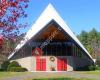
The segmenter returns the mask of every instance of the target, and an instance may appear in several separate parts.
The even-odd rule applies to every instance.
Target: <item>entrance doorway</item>
[[[36,71],[46,71],[46,59],[44,58],[36,58]]]
[[[65,58],[57,58],[57,70],[60,71],[67,71],[67,59]]]

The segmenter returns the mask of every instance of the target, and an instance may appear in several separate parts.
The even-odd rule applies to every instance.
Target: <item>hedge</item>
[[[21,67],[17,61],[14,61],[12,62],[7,66],[10,67]]]
[[[24,72],[28,70],[26,68],[18,67],[11,67],[7,70],[13,72]]]
[[[18,62],[14,61],[12,62],[8,65],[7,71],[16,72],[23,72],[27,71],[27,69],[20,66]]]

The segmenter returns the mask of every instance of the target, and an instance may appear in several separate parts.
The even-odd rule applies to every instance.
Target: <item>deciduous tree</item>
[[[27,24],[23,24],[19,22],[19,19],[27,17],[26,11],[25,10],[28,6],[28,4],[29,0],[0,0],[0,37],[1,35],[0,40],[0,54],[5,54],[3,52],[5,51],[4,48],[5,46],[6,48],[5,49],[7,48],[8,52],[9,50],[13,50],[6,46],[10,46],[12,45],[8,43],[11,42],[13,39],[13,42],[18,34],[19,34],[20,28],[23,28],[27,26]],[[1,56],[0,58],[2,58]],[[5,41],[7,42],[4,42]],[[8,44],[5,44],[6,43]]]

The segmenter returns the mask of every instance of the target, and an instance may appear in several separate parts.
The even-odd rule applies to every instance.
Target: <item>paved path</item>
[[[0,80],[28,80],[36,78],[52,78],[65,77],[65,78],[68,77],[81,78],[88,78],[98,80],[100,80],[100,75],[86,74],[84,74],[80,72],[75,72],[71,71],[73,72],[58,72],[60,73],[56,72],[44,72],[46,73],[40,72],[31,72],[24,75],[18,76],[8,77],[1,79]]]

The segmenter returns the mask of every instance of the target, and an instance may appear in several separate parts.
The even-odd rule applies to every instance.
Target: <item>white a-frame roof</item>
[[[19,43],[15,49],[15,51],[7,58],[9,59],[22,47],[33,37],[42,29],[52,20],[56,21],[56,23],[58,23],[62,28],[63,29],[65,30],[67,34],[69,34],[72,39],[85,51],[83,52],[87,52],[86,53],[91,60],[93,60],[91,56],[88,52],[76,37],[70,29],[66,24],[64,21],[56,11],[52,5],[50,3],[47,7],[37,20],[33,25],[29,31],[27,33],[24,38],[20,43],[20,45]]]

